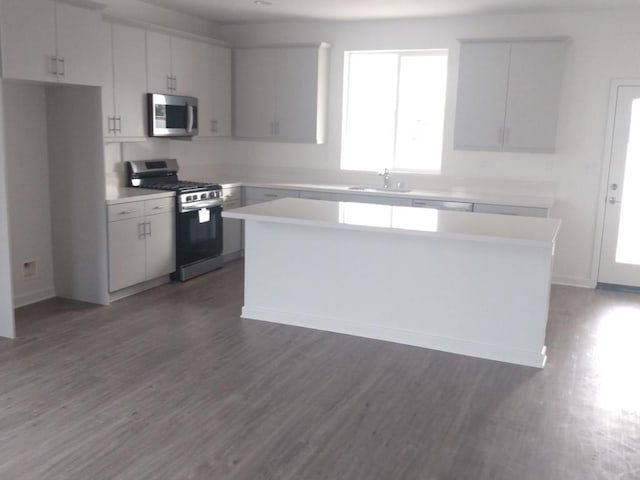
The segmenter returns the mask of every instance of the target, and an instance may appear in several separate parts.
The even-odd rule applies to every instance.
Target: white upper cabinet
[[[103,51],[101,44],[101,16],[98,10],[65,3],[61,0],[2,0],[0,15],[0,28],[2,55],[2,74],[4,78],[83,85],[102,85],[104,72]]]
[[[243,138],[310,143],[324,143],[326,126],[327,74],[328,44],[315,45],[290,46],[263,48],[237,48],[234,55],[234,136]]]
[[[275,59],[276,53],[274,49],[235,49],[234,54],[234,137],[269,139],[273,138],[276,106],[276,77],[275,73],[276,65]]]
[[[193,95],[198,98],[199,115],[199,137],[227,136],[231,136],[231,50],[227,47],[223,47],[202,42],[193,42],[192,49],[194,61],[193,70]]]
[[[507,151],[550,152],[555,149],[557,122],[557,111],[560,95],[566,45],[564,40],[549,39],[505,42],[501,41],[464,41],[461,45],[454,147],[460,149]]]
[[[147,84],[149,93],[162,93],[169,94],[174,93],[173,86],[173,76],[171,66],[171,37],[168,35],[150,31],[146,31],[147,78]]]
[[[104,47],[107,51],[108,74],[103,89],[103,105],[105,137],[121,139],[125,137],[134,138],[144,137],[146,133],[145,100],[147,76],[146,71],[146,55],[145,30],[118,24],[104,24]]]
[[[194,46],[196,42],[186,39],[152,31],[147,31],[147,47],[148,91],[152,93],[177,94],[193,96],[193,71],[195,63],[194,54]]]

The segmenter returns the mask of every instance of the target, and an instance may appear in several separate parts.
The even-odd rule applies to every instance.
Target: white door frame
[[[634,79],[614,79],[611,83],[608,110],[608,115],[601,173],[601,179],[599,191],[593,254],[591,273],[591,285],[593,289],[597,286],[600,263],[600,259],[604,230],[604,221],[606,206],[606,200],[608,191],[609,175],[612,158],[613,140],[617,102],[618,88],[627,86],[632,87],[640,87],[640,78]]]

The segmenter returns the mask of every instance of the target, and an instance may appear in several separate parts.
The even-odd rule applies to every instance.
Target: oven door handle
[[[199,210],[203,208],[209,208],[209,209],[217,207],[222,207],[222,199],[215,201],[207,200],[199,202],[193,202],[185,204],[180,205],[179,212],[181,213],[185,213]]]

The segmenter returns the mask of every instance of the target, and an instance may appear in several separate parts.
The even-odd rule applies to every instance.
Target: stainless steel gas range
[[[154,159],[154,160],[127,161],[127,172],[128,182],[131,187],[175,191],[176,231],[176,269],[172,276],[173,280],[183,281],[222,267],[222,208],[223,198],[221,185],[213,183],[182,181],[178,179],[178,164],[176,159]]]

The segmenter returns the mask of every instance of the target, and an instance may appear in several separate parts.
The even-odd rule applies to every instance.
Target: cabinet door
[[[146,251],[146,279],[149,280],[174,272],[176,267],[175,256],[175,213],[173,211],[145,217],[145,221],[148,222],[147,230]]]
[[[181,95],[194,96],[194,70],[196,67],[196,61],[195,49],[198,42],[178,37],[171,37],[171,71],[174,78],[174,93]]]
[[[2,77],[7,78],[38,81],[57,81],[57,75],[55,71],[56,42],[55,25],[55,2],[51,0],[3,0],[1,4],[0,19],[0,24],[2,68]]]
[[[198,105],[199,137],[210,137],[215,135],[216,129],[214,111],[214,89],[215,57],[214,46],[203,42],[193,42],[193,53],[194,57],[193,74],[193,90],[192,95],[198,98]]]
[[[560,41],[513,42],[511,52],[508,99],[505,120],[505,133],[504,146],[505,150],[546,151],[553,151],[555,147],[558,106],[560,98],[562,75],[564,67],[565,43]]]
[[[278,49],[276,56],[276,118],[275,137],[281,140],[315,142],[317,134],[318,88],[318,48],[299,47]]]
[[[58,58],[62,61],[62,69],[59,75],[60,82],[69,84],[102,86],[105,73],[105,65],[107,59],[103,57],[104,50],[101,44],[102,39],[100,34],[102,25],[101,15],[99,11],[80,7],[61,2],[57,2],[56,7],[57,43]]]
[[[199,136],[209,137],[218,136],[230,136],[231,130],[231,49],[200,42],[194,42],[195,61],[193,71],[194,96],[199,99]]]
[[[102,93],[103,129],[103,136],[111,138],[115,136],[115,100],[113,58],[113,25],[105,22],[101,26],[100,30],[102,35],[102,39],[101,43],[103,51],[102,55],[106,59],[104,63],[105,75],[103,80]]]
[[[113,24],[113,58],[115,101],[115,110],[118,117],[117,125],[119,129],[118,136],[129,137],[144,137],[146,121],[145,114],[146,110],[145,99],[147,75],[146,64],[145,30],[122,25]]]
[[[146,48],[148,77],[147,88],[149,93],[159,93],[172,94],[171,51],[171,36],[154,32],[146,31]]]
[[[143,217],[111,222],[108,225],[109,249],[109,291],[113,292],[136,284],[145,281],[145,245]]]
[[[275,49],[257,48],[255,49],[236,49],[234,55],[234,79],[235,83],[234,96],[234,136],[239,137],[265,139],[270,139],[274,133],[275,107]]]
[[[494,150],[500,150],[503,144],[504,130],[504,121],[508,84],[510,43],[471,43],[461,44],[454,142],[455,148],[463,149],[468,148]]]

